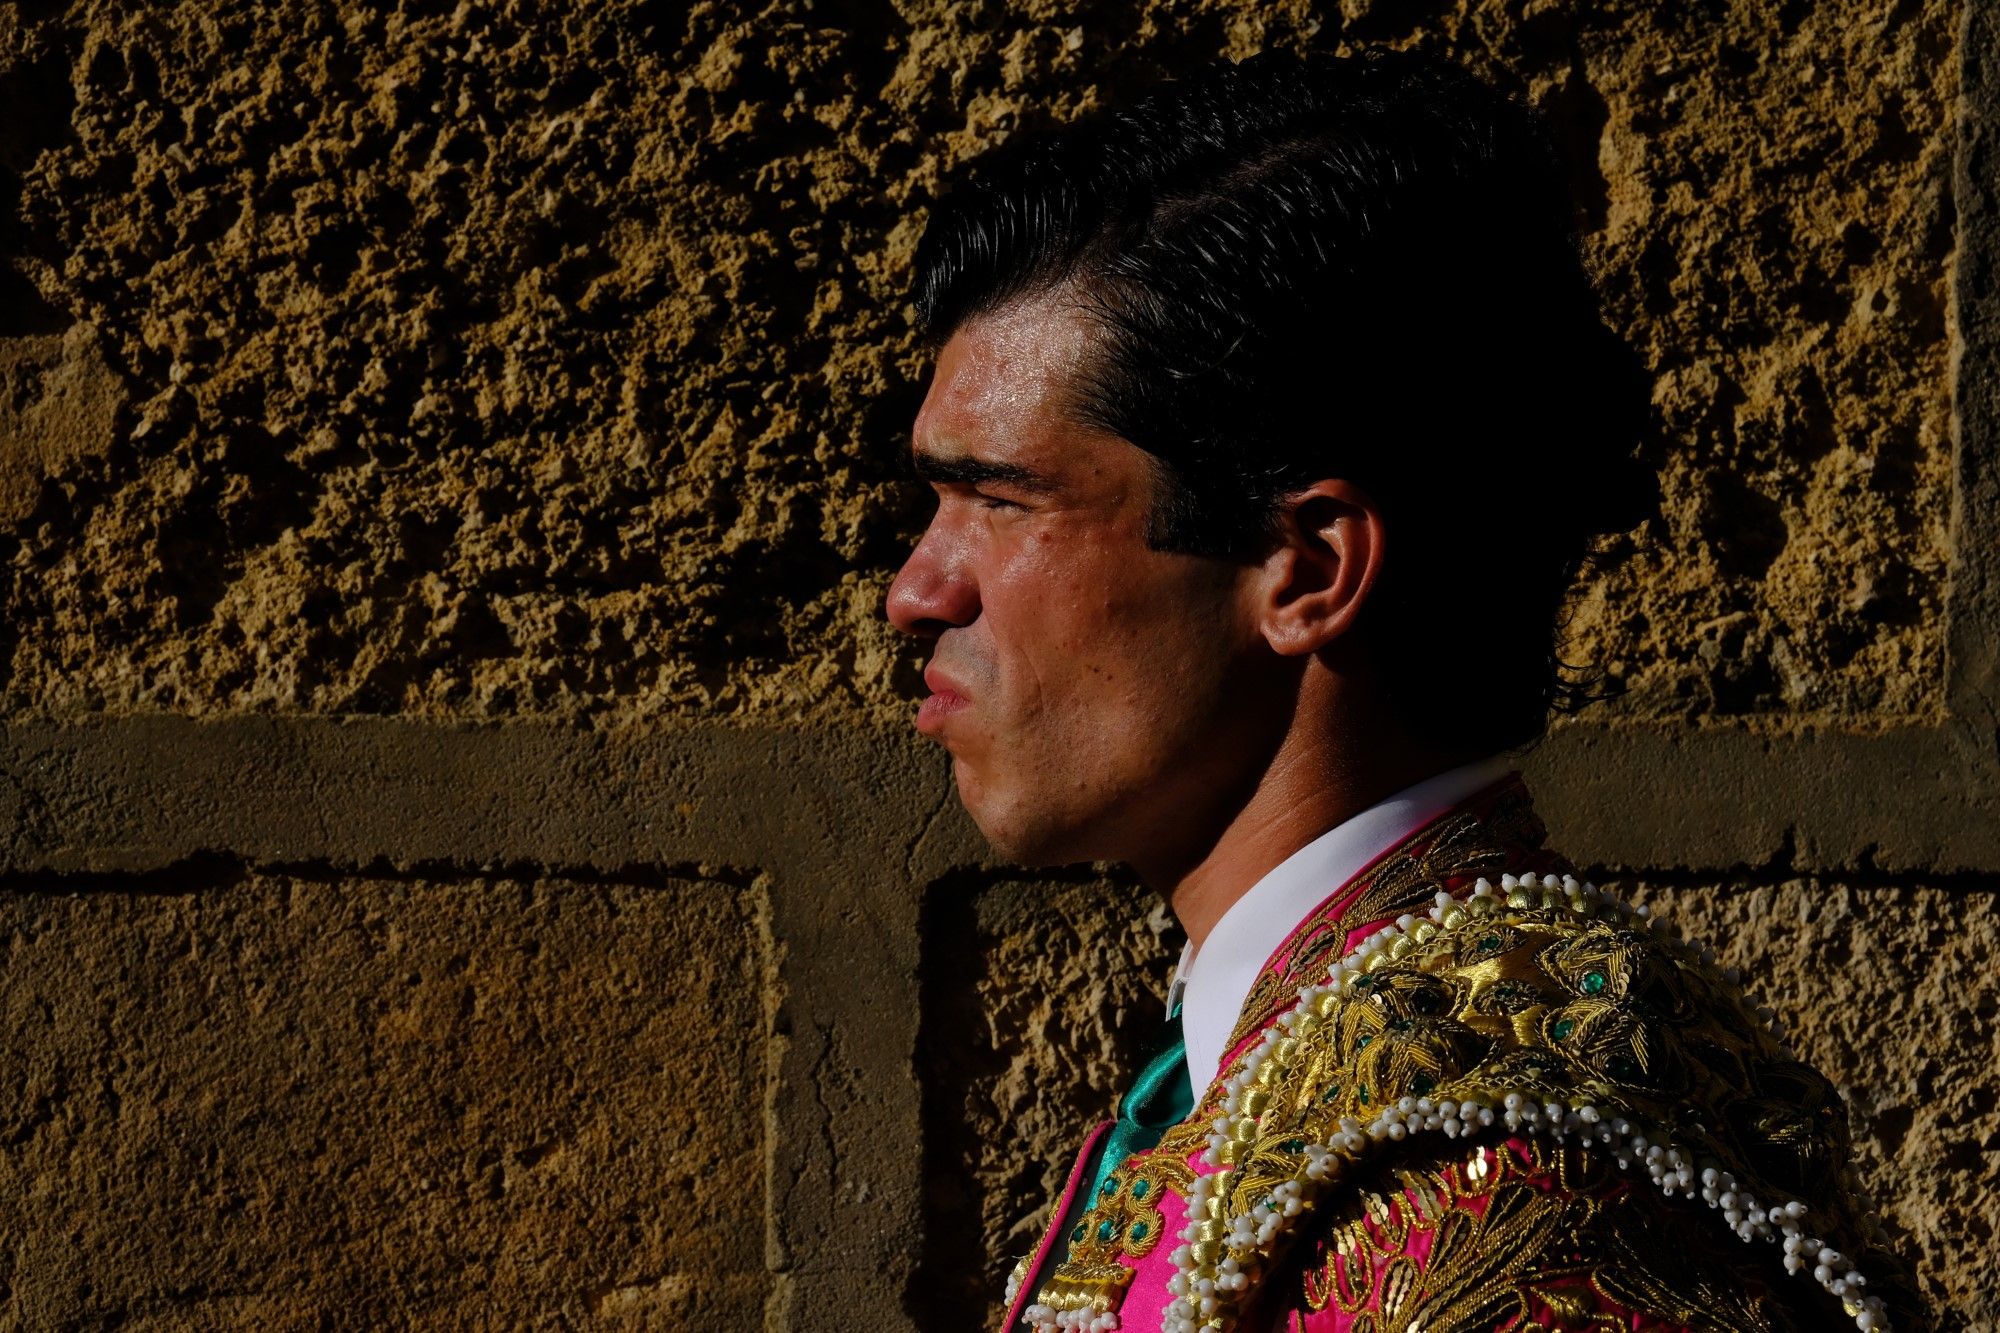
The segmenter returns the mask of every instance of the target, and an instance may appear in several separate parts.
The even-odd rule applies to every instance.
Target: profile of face
[[[1271,651],[1262,602],[1266,582],[1258,565],[1155,550],[1146,541],[1157,485],[1153,459],[1125,439],[1077,423],[1064,412],[1065,393],[1096,336],[1086,317],[1053,298],[1013,304],[965,323],[944,346],[912,433],[916,469],[937,493],[937,511],[888,592],[887,615],[896,628],[934,644],[916,726],[949,750],[960,797],[985,836],[1005,857],[1029,864],[1140,858],[1149,840],[1169,839],[1204,818],[1262,764],[1285,722],[1287,660]]]

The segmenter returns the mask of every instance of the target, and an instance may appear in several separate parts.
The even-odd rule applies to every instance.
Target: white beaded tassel
[[[1325,1143],[1307,1143],[1299,1178],[1278,1185],[1260,1207],[1263,1216],[1244,1214],[1229,1219],[1222,1238],[1229,1253],[1210,1273],[1202,1273],[1191,1252],[1211,1198],[1226,1197],[1232,1169],[1223,1155],[1231,1143],[1250,1144],[1259,1129],[1258,1117],[1244,1108],[1261,1066],[1307,1012],[1320,1012],[1321,996],[1350,994],[1356,978],[1437,931],[1504,910],[1564,910],[1677,939],[1679,933],[1643,907],[1635,908],[1574,877],[1502,875],[1498,889],[1482,877],[1465,901],[1440,892],[1422,922],[1408,914],[1373,934],[1329,970],[1327,984],[1302,988],[1295,1006],[1277,1019],[1226,1082],[1225,1113],[1214,1122],[1204,1161],[1217,1170],[1196,1177],[1189,1198],[1189,1222],[1173,1255],[1177,1270],[1164,1314],[1164,1333],[1187,1333],[1226,1327],[1227,1312],[1217,1294],[1245,1290],[1251,1279],[1244,1262],[1267,1256],[1287,1223],[1304,1211],[1317,1187],[1377,1143],[1436,1131],[1451,1139],[1501,1122],[1511,1132],[1604,1147],[1623,1171],[1643,1166],[1662,1194],[1700,1197],[1745,1242],[1782,1240],[1787,1270],[1806,1271],[1837,1299],[1863,1333],[1888,1333],[1891,1327],[1883,1299],[1866,1293],[1867,1279],[1850,1260],[1809,1233],[1806,1205],[1796,1200],[1765,1206],[1739,1186],[1734,1175],[1620,1116],[1608,1117],[1593,1105],[1567,1106],[1508,1090],[1496,1103],[1405,1096],[1364,1124],[1354,1116],[1344,1117]],[[1684,943],[1680,946],[1711,967],[1716,956],[1706,945]],[[1781,1041],[1784,1032],[1770,1009],[1756,1011]]]
[[[1121,1327],[1120,1316],[1115,1312],[1097,1312],[1087,1308],[1059,1312],[1043,1303],[1028,1306],[1023,1313],[1023,1321],[1038,1330],[1080,1330],[1084,1333],[1108,1333]]]

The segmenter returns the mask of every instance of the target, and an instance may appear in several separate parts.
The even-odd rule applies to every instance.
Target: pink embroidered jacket
[[[1545,839],[1519,778],[1508,778],[1434,820],[1327,896],[1272,955],[1252,988],[1217,1080],[1155,1147],[1123,1159],[1088,1200],[1076,1196],[1105,1125],[1089,1136],[1040,1244],[1016,1268],[1005,1327],[1380,1333],[1406,1330],[1923,1329],[1905,1274],[1880,1247],[1851,1170],[1845,1111],[1828,1081],[1796,1060],[1707,950],[1575,877]]]

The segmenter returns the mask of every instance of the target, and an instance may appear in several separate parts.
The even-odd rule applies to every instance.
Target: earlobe
[[[1319,652],[1351,630],[1378,578],[1386,550],[1386,530],[1380,508],[1361,488],[1340,479],[1318,482],[1287,497],[1280,512],[1278,544],[1266,561],[1264,636],[1271,648],[1283,656],[1303,656]]]

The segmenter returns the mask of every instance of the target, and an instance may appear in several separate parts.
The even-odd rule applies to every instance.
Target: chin
[[[956,765],[955,775],[962,804],[997,857],[1023,867],[1059,866],[1103,859],[1088,847],[1080,826],[1015,795],[996,792],[967,773],[963,765]]]
[[[1066,838],[1049,836],[1039,831],[1025,830],[1016,825],[994,824],[975,818],[975,822],[996,856],[1003,861],[1025,868],[1050,868],[1070,865],[1095,859],[1088,854],[1071,850],[1073,843]]]

